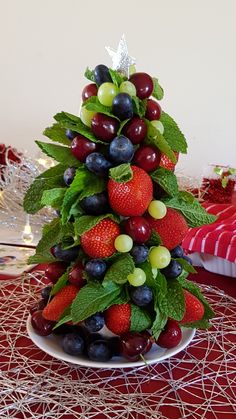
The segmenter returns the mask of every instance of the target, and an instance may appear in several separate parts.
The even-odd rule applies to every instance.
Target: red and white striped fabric
[[[185,250],[189,252],[194,252],[205,253],[220,257],[229,261],[229,262],[236,263],[236,205],[224,204],[212,204],[208,203],[203,205],[208,212],[218,216],[218,219],[212,224],[203,226],[199,228],[190,228],[182,244],[182,245]]]

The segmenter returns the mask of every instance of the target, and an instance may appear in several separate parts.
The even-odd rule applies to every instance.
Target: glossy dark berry
[[[97,144],[91,141],[85,137],[79,134],[77,134],[77,135],[73,140],[71,144],[71,151],[74,156],[81,162],[85,161],[87,156],[97,150]]]
[[[70,167],[66,169],[63,176],[64,181],[67,186],[69,186],[72,182],[75,176],[76,170],[74,167]]]
[[[119,123],[116,119],[101,113],[96,113],[93,117],[91,121],[91,129],[96,138],[101,140],[105,142],[110,142],[116,135],[119,127]]]
[[[51,286],[47,286],[41,290],[41,296],[43,300],[47,302],[49,299],[49,298],[52,288]]]
[[[83,354],[84,348],[84,341],[82,337],[79,334],[75,333],[71,332],[73,333],[69,333],[63,336],[62,341],[62,347],[64,351],[65,352],[70,355],[75,356],[77,356]]]
[[[130,236],[134,241],[136,243],[140,244],[144,243],[149,240],[149,239],[151,235],[151,228],[147,220],[141,216],[134,216],[127,219],[124,223],[124,227],[126,234]]]
[[[169,319],[164,329],[159,336],[159,337],[156,342],[158,345],[164,348],[172,348],[178,345],[180,342],[182,338],[182,333],[181,329],[179,325],[176,320]]]
[[[104,275],[106,271],[107,267],[106,263],[101,259],[91,259],[91,260],[87,262],[85,266],[85,270],[88,274],[89,275],[97,279],[101,279]]]
[[[109,208],[107,196],[104,192],[102,192],[84,198],[80,203],[80,205],[84,212],[89,215],[100,215],[105,213],[108,212],[108,208]]]
[[[31,317],[31,324],[33,328],[36,332],[38,334],[41,336],[47,336],[51,334],[55,323],[47,320],[42,316],[42,311],[40,310],[34,312]]]
[[[123,120],[128,119],[133,117],[133,108],[132,99],[130,95],[126,93],[120,93],[113,99],[112,108],[112,113],[116,116],[121,120]]]
[[[152,300],[153,298],[153,293],[151,288],[145,285],[141,285],[143,286],[135,287],[132,290],[131,288],[130,295],[132,300],[136,305],[141,307],[144,306],[148,305]]]
[[[154,87],[153,81],[151,77],[146,73],[142,72],[138,72],[131,75],[129,80],[135,85],[136,89],[136,94],[140,99],[144,99],[149,97],[152,94]]]
[[[132,142],[126,137],[122,135],[115,137],[112,141],[109,148],[109,156],[112,162],[117,163],[117,164],[126,163],[131,161],[134,155],[134,148]]]
[[[143,354],[144,354],[148,353],[151,349],[154,342],[154,338],[153,340],[151,333],[150,335],[149,331],[145,330],[140,332],[139,333],[147,339],[148,343],[146,348]]]
[[[62,261],[67,262],[71,262],[75,260],[78,256],[79,246],[76,246],[72,248],[66,249],[62,249],[61,245],[57,244],[59,245],[55,245],[51,250],[52,253],[54,257]]]
[[[97,94],[98,89],[95,83],[91,83],[84,87],[84,88],[82,92],[82,98],[83,102],[87,100],[88,98],[92,96],[96,96]]]
[[[138,264],[140,264],[146,261],[148,257],[149,252],[149,248],[147,246],[143,245],[134,245],[130,253],[133,258],[135,265]]]
[[[148,120],[152,121],[153,120],[159,120],[161,116],[161,108],[158,102],[155,101],[151,99],[148,99],[147,104],[146,112],[145,116]]]
[[[69,129],[67,129],[66,132],[66,137],[70,140],[72,141],[78,134],[75,132]]]
[[[97,65],[94,70],[94,75],[95,81],[98,87],[99,86],[106,82],[112,82],[112,79],[110,75],[108,67],[102,64],[98,65]]]
[[[140,167],[147,172],[154,171],[159,165],[161,157],[161,153],[160,152],[156,147],[148,145],[144,146],[141,145],[135,153],[134,158],[134,163],[138,166]]]
[[[54,285],[57,281],[63,274],[66,270],[68,265],[66,263],[62,262],[53,262],[49,264],[48,265],[45,271],[45,277],[49,280],[50,280]]]
[[[101,313],[97,313],[92,316],[86,319],[84,322],[85,327],[87,328],[89,332],[97,332],[101,330],[105,324],[104,317]]]
[[[182,258],[184,256],[184,252],[182,247],[179,245],[177,246],[173,249],[170,251],[172,259],[173,258]]]
[[[85,163],[88,170],[98,175],[106,175],[110,167],[111,169],[112,165],[106,158],[105,158],[103,154],[99,153],[92,153],[86,158],[86,162]]]
[[[121,354],[126,358],[133,361],[136,361],[141,359],[140,355],[144,354],[148,345],[149,345],[149,339],[139,333],[135,332],[127,332],[120,337],[121,343]]]
[[[170,279],[178,277],[182,272],[182,267],[178,261],[176,260],[171,260],[171,261],[167,267],[163,269],[161,269],[162,274],[164,274],[166,278],[170,278]]]
[[[88,356],[92,361],[96,361],[105,362],[110,360],[112,356],[112,352],[110,347],[107,341],[103,340],[96,340],[90,344],[87,349]]]
[[[130,141],[134,144],[139,144],[145,139],[147,132],[147,127],[145,121],[140,118],[136,116],[134,116],[124,127],[122,132],[126,137],[130,139]]]
[[[183,255],[182,258],[186,260],[189,264],[193,265],[193,261],[192,260],[189,256],[185,255]]]
[[[85,277],[84,276],[84,272],[85,272],[83,264],[80,262],[79,262],[75,265],[74,265],[72,269],[69,273],[68,279],[70,283],[80,288],[85,285],[86,281]]]
[[[30,305],[29,311],[31,315],[35,312],[38,311],[43,310],[45,307],[47,302],[46,301],[42,299],[35,303],[31,306]]]

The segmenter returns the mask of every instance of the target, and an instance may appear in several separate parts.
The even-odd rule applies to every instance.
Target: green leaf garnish
[[[64,197],[61,209],[62,223],[66,223],[69,218],[70,212],[71,207],[77,198],[78,196],[84,188],[86,183],[86,179],[88,174],[87,170],[83,168],[76,170],[76,174],[71,184],[67,190]]]
[[[182,287],[178,281],[177,279],[172,279],[167,281],[167,290],[166,297],[162,299],[159,303],[160,309],[162,313],[169,317],[179,321],[183,318],[185,310],[185,302],[184,295]]]
[[[132,96],[133,110],[135,115],[136,113],[140,118],[144,117],[145,113],[146,113],[147,101],[146,99],[142,100],[140,99],[136,96]]]
[[[56,142],[69,146],[71,143],[71,141],[66,137],[65,130],[64,128],[60,127],[60,124],[56,123],[51,127],[46,128],[43,132],[43,136],[44,135],[53,141]]]
[[[153,181],[160,185],[163,190],[168,194],[172,196],[174,196],[178,194],[178,185],[176,177],[173,172],[167,169],[160,167],[155,170],[155,171],[151,173],[151,177]]]
[[[130,327],[130,331],[139,332],[146,330],[150,328],[152,324],[152,320],[150,314],[145,310],[144,309],[133,304],[131,304],[131,312]]]
[[[183,270],[189,273],[197,273],[197,271],[195,269],[186,259],[182,258],[176,258],[175,260],[182,266]]]
[[[158,100],[161,100],[162,99],[164,95],[164,91],[162,87],[160,85],[157,78],[153,77],[152,79],[154,84],[154,89],[152,93],[152,96]]]
[[[167,141],[157,128],[156,130],[156,128],[150,123],[151,122],[146,120],[146,122],[148,127],[147,138],[143,141],[147,144],[153,145],[156,147],[170,159],[173,163],[177,163],[176,157],[171,147]]]
[[[55,188],[48,190],[44,191],[42,197],[41,202],[43,205],[44,206],[50,206],[55,209],[60,209],[61,206],[63,201],[64,196],[66,192],[67,188]]]
[[[122,82],[128,79],[121,73],[117,71],[110,68],[109,67],[109,72],[112,79],[112,81],[115,85],[119,87]]]
[[[82,166],[82,163],[72,155],[70,147],[66,147],[59,145],[37,141],[35,141],[36,143],[43,152],[48,156],[52,158],[61,163],[65,163],[69,166],[79,167]]]
[[[187,153],[187,143],[185,138],[183,134],[174,120],[167,113],[163,112],[162,112],[160,120],[162,123],[164,127],[164,136],[171,149],[177,152],[186,153]]]
[[[116,216],[112,214],[106,214],[104,215],[95,216],[91,215],[83,215],[76,220],[75,223],[75,232],[80,236],[94,227],[101,221],[106,218],[109,218],[116,222],[119,222],[119,218]]]
[[[128,254],[124,254],[126,255],[122,255],[118,256],[117,260],[111,265],[107,271],[103,281],[103,286],[105,286],[106,287],[109,282],[112,281],[118,284],[123,284],[127,282],[127,276],[134,271],[135,266],[132,257]]]
[[[87,67],[85,71],[84,76],[89,80],[95,83],[94,70],[89,69],[89,67]]]
[[[119,122],[119,118],[117,118],[112,112],[112,108],[107,106],[102,105],[99,101],[97,97],[98,96],[92,96],[83,103],[83,108],[84,106],[87,110],[92,111],[99,113],[101,113],[118,120]]]
[[[128,163],[124,163],[109,170],[109,177],[115,181],[120,183],[124,183],[127,182],[133,178],[133,173],[131,167],[132,166]]]

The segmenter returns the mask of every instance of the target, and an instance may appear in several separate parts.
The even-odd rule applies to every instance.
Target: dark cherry
[[[182,338],[182,332],[180,327],[177,321],[170,319],[169,319],[164,329],[159,336],[159,337],[156,342],[158,345],[164,348],[172,348],[177,346],[180,342]]]
[[[122,132],[126,137],[130,139],[130,141],[134,144],[138,144],[142,142],[145,138],[147,133],[147,127],[145,121],[140,118],[135,116],[125,125],[123,130]]]
[[[148,99],[147,101],[147,105],[145,117],[149,120],[151,121],[154,120],[159,120],[161,116],[161,108],[158,102],[155,101],[151,99]]]
[[[153,339],[151,333],[146,330],[143,331],[139,333],[146,338],[148,342],[147,346],[144,353],[145,354],[151,350],[154,340],[154,337]]]
[[[42,299],[43,300],[40,300],[32,305],[29,309],[29,311],[31,315],[35,312],[41,310],[43,310],[44,309],[46,305],[46,301]]]
[[[136,89],[136,94],[140,99],[144,99],[149,97],[152,94],[154,86],[152,78],[146,73],[142,72],[138,72],[131,75],[129,80],[135,85]]]
[[[130,360],[135,361],[139,360],[141,355],[145,353],[147,348],[149,344],[149,339],[139,333],[133,332],[127,332],[120,337],[121,345],[121,355]]]
[[[71,151],[74,156],[80,161],[83,162],[85,161],[87,156],[93,152],[97,150],[97,145],[82,135],[78,134],[72,141],[71,146]]]
[[[31,324],[34,329],[38,335],[39,334],[41,336],[47,336],[51,334],[55,323],[47,320],[42,316],[42,310],[38,310],[33,313],[31,317]]]
[[[76,264],[70,272],[69,274],[69,278],[68,278],[70,283],[80,288],[81,287],[84,285],[85,285],[86,281],[84,277],[84,268],[82,263],[80,262]]]
[[[135,243],[141,244],[144,243],[149,240],[149,239],[151,235],[151,228],[148,222],[141,216],[134,216],[127,219],[124,223],[124,228],[126,233],[133,239]]]
[[[46,278],[54,284],[57,282],[57,281],[63,274],[66,270],[68,265],[66,263],[62,262],[51,262],[47,267],[45,271],[45,274]]]
[[[161,153],[160,152],[155,146],[151,146],[147,145],[148,146],[140,146],[136,152],[134,156],[134,161],[136,165],[140,167],[147,172],[149,172],[155,170],[159,165],[161,157]]]
[[[116,135],[119,127],[119,122],[115,119],[104,114],[100,113],[96,113],[92,119],[91,122],[91,127],[92,131],[96,137],[97,138],[105,142],[111,142],[113,138],[115,138]]]
[[[91,83],[84,87],[83,91],[82,92],[82,98],[83,102],[87,100],[89,97],[93,96],[97,96],[97,93],[98,89],[95,83]]]

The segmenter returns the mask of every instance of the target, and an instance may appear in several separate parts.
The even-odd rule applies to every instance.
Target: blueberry
[[[83,353],[84,349],[84,341],[82,337],[78,334],[73,332],[65,335],[64,336],[62,339],[62,347],[64,351],[65,352],[71,355],[75,356],[80,355]]]
[[[80,203],[81,208],[85,211],[86,214],[93,215],[100,215],[106,213],[108,210],[108,200],[106,194],[102,192],[84,198]]]
[[[178,246],[173,249],[172,249],[170,253],[171,253],[172,258],[182,258],[184,254],[183,248],[179,245]]]
[[[96,313],[96,314],[86,319],[84,322],[85,327],[87,328],[89,332],[93,332],[91,333],[97,332],[102,329],[105,323],[103,315],[100,313]]]
[[[133,288],[130,293],[132,301],[138,306],[145,306],[149,304],[152,300],[153,298],[153,294],[151,288],[145,285],[141,285],[143,286],[135,287]]]
[[[120,356],[121,354],[121,344],[120,337],[116,336],[115,336],[108,339],[108,343],[113,355],[116,356]]]
[[[52,253],[55,258],[66,262],[71,262],[77,259],[79,250],[79,246],[77,246],[67,249],[62,249],[61,245],[57,244],[59,245],[55,245],[51,250]]]
[[[85,163],[87,168],[92,172],[98,175],[103,175],[107,174],[108,171],[111,166],[112,168],[112,164],[100,153],[94,152],[87,156],[86,159]]]
[[[165,275],[166,278],[175,278],[179,276],[182,272],[182,267],[179,262],[175,260],[171,260],[171,261],[167,267],[163,269],[159,270]]]
[[[126,137],[122,135],[115,137],[110,144],[109,151],[109,155],[112,161],[119,164],[120,163],[124,163],[129,162],[132,160],[134,153],[134,148],[132,142]]]
[[[49,299],[50,294],[52,289],[52,286],[47,286],[41,290],[41,295],[43,300],[47,302]]]
[[[182,258],[186,260],[189,264],[193,265],[192,259],[188,256],[187,255],[183,255]]]
[[[112,355],[112,352],[108,342],[104,340],[95,340],[95,341],[91,343],[88,347],[88,356],[92,361],[96,361],[105,362],[111,359]]]
[[[68,187],[71,184],[75,176],[76,170],[74,167],[69,167],[69,168],[65,170],[63,177],[65,183]]]
[[[66,137],[70,140],[72,141],[78,134],[75,132],[69,129],[67,129],[66,132]]]
[[[107,267],[105,262],[103,260],[99,259],[93,259],[89,261],[88,261],[85,266],[85,271],[91,276],[95,278],[100,279],[102,278],[105,272]]]
[[[126,93],[120,93],[113,98],[112,109],[112,113],[120,119],[120,120],[129,119],[133,117],[133,110],[132,99],[130,95]]]
[[[144,245],[134,245],[131,251],[131,256],[133,257],[134,261],[135,264],[139,264],[145,262],[147,259],[149,251],[148,247]]]
[[[94,75],[95,81],[98,87],[99,86],[106,82],[112,82],[112,79],[110,75],[108,67],[102,64],[98,65],[97,65],[94,70]]]

